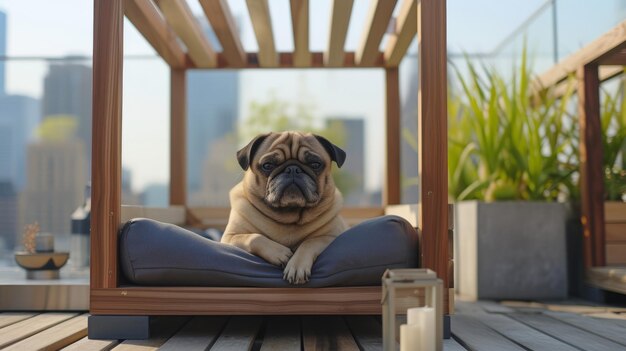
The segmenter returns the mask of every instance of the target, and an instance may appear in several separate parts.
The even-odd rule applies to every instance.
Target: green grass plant
[[[534,77],[530,69],[525,48],[519,63],[510,74],[504,75],[493,68],[483,65],[479,67],[467,57],[465,74],[457,66],[452,65],[458,85],[458,92],[449,97],[449,182],[450,196],[457,201],[474,199],[488,201],[517,200],[554,201],[567,188],[566,184],[576,170],[571,164],[573,152],[577,152],[571,139],[575,137],[575,122],[569,108],[573,89],[572,85],[561,98],[555,99],[548,90],[539,96],[534,95],[531,83]]]
[[[626,94],[626,90],[624,86],[624,80],[622,79],[614,94],[602,89],[601,125],[602,131],[603,157],[603,164],[605,175],[605,199],[611,201],[618,201],[623,200],[626,193]]]

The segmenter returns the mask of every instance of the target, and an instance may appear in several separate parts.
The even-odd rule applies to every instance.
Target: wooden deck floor
[[[152,336],[149,340],[113,340],[107,341],[87,339],[87,314],[71,313],[0,313],[0,349],[7,350],[197,350],[382,350],[380,317],[373,316],[231,317],[166,317],[154,318],[151,328]],[[482,301],[477,303],[457,303],[457,314],[452,317],[453,339],[444,341],[444,351],[467,350],[626,350],[626,309],[566,303],[550,304],[510,302],[500,303]]]

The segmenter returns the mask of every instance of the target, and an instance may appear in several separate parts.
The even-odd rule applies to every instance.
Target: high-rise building
[[[169,204],[169,188],[167,184],[153,183],[145,187],[141,195],[141,205],[148,207],[167,207]]]
[[[7,29],[6,22],[7,18],[4,12],[0,11],[0,57],[6,57],[6,45]],[[1,58],[0,63],[0,98],[6,94],[5,87],[5,60]]]
[[[52,233],[56,236],[70,235],[71,215],[77,207],[83,203],[85,186],[87,183],[85,149],[81,140],[75,138],[69,140],[55,141],[44,140],[29,144],[27,151],[27,182],[24,190],[20,195],[20,227],[33,222],[39,222],[42,231]]]
[[[6,49],[7,27],[7,17],[4,12],[0,11],[0,57],[6,57]],[[1,58],[0,63],[0,98],[6,94],[6,88],[5,83],[6,79],[5,74],[5,60]]]
[[[4,247],[7,250],[13,250],[16,244],[18,231],[17,228],[17,195],[12,183],[8,181],[0,181],[0,248]]]
[[[401,140],[401,176],[405,181],[401,189],[401,199],[402,203],[416,203],[419,201],[418,170],[418,151],[416,147],[419,137],[416,131],[418,122],[417,117],[418,75],[418,63],[416,53],[408,54],[400,66],[401,100],[401,128],[408,132]],[[411,143],[405,138],[412,138]]]
[[[365,181],[364,177],[365,173],[365,122],[363,118],[354,118],[332,117],[326,119],[327,126],[332,128],[334,123],[340,123],[345,131],[345,143],[341,147],[346,153],[346,161],[340,170],[350,177],[349,185],[349,192],[344,195],[344,204],[349,205],[362,205],[366,204],[367,200],[364,187]]]
[[[243,173],[234,156],[238,149],[237,138],[233,135],[220,138],[212,143],[203,164],[202,181],[200,190],[191,195],[189,202],[199,206],[229,207],[229,193],[232,187],[242,180]]]
[[[239,111],[239,74],[237,70],[219,72],[195,71],[187,73],[187,114],[188,124],[187,151],[188,155],[187,170],[187,182],[190,202],[194,198],[193,193],[201,191],[203,180],[203,167],[212,151],[214,142],[227,135],[235,132]],[[219,42],[206,20],[200,19],[205,33],[213,45]]]
[[[35,129],[40,116],[39,101],[31,97],[16,95],[5,95],[0,97],[0,181],[8,181],[14,186],[16,191],[20,191],[23,187],[25,183],[25,174],[26,145],[33,138]]]
[[[122,167],[122,180],[121,189],[122,195],[122,205],[141,205],[141,199],[140,195],[133,192],[132,187],[132,172],[129,168]]]
[[[49,70],[44,80],[44,86],[42,106],[42,114],[45,118],[52,115],[71,115],[77,118],[78,125],[77,136],[82,141],[85,148],[85,154],[88,160],[87,167],[90,165],[91,151],[92,109],[92,71],[91,67],[77,63],[64,63],[62,64],[54,63],[49,66]],[[70,56],[67,60],[71,60]]]

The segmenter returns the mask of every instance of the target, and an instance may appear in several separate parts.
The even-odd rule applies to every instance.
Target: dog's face
[[[237,153],[239,163],[243,169],[247,170],[245,186],[248,194],[263,200],[265,204],[275,209],[293,210],[316,206],[331,189],[334,193],[334,183],[330,174],[332,161],[336,162],[338,166],[342,165],[345,159],[345,152],[324,138],[310,133],[290,132],[264,134],[257,137]]]

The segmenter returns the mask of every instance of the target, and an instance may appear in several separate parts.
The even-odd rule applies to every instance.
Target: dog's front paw
[[[294,253],[287,247],[277,243],[273,243],[272,245],[265,248],[259,253],[261,257],[270,263],[277,266],[284,267],[288,262]]]
[[[305,260],[300,257],[294,256],[287,264],[284,270],[283,279],[287,281],[291,284],[303,284],[309,281],[311,274],[312,263]]]

